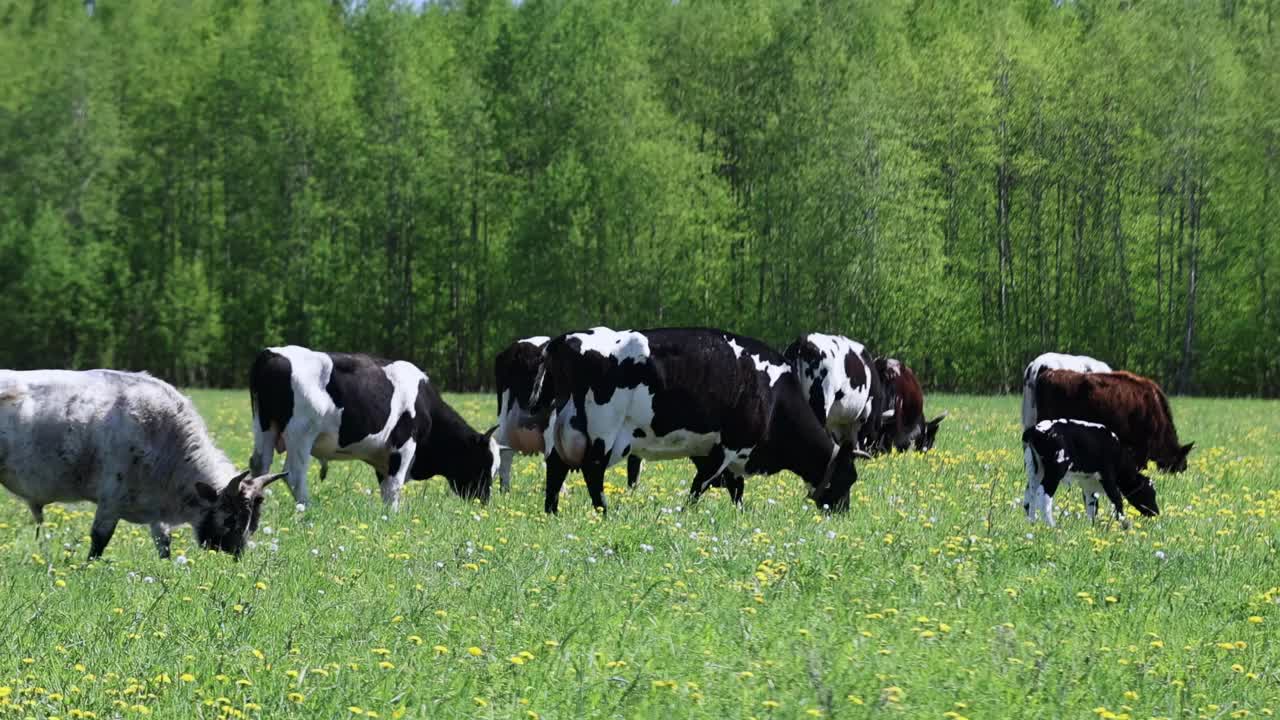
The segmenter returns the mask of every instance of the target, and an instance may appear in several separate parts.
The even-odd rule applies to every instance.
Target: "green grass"
[[[313,509],[299,516],[282,484],[268,501],[263,528],[241,562],[193,547],[189,527],[178,531],[173,548],[190,562],[159,562],[145,528],[122,523],[102,563],[86,564],[91,507],[50,508],[47,537],[35,540],[26,508],[14,500],[0,504],[1,616],[9,628],[0,644],[0,710],[27,717],[246,716],[491,718],[744,717],[1075,717],[1219,717],[1268,715],[1280,706],[1280,569],[1276,554],[1280,493],[1280,403],[1255,401],[1175,400],[1182,438],[1198,442],[1186,475],[1156,477],[1164,515],[1123,530],[1114,522],[1085,523],[1077,491],[1058,499],[1072,514],[1055,529],[1028,525],[1019,506],[1023,483],[1017,398],[931,396],[929,411],[949,409],[935,451],[863,462],[850,513],[830,519],[815,513],[793,475],[749,479],[741,513],[716,489],[695,508],[680,510],[693,469],[687,462],[648,464],[636,492],[626,492],[622,467],[610,470],[610,517],[600,522],[591,510],[580,476],[573,476],[559,518],[542,515],[540,460],[518,458],[512,492],[481,508],[450,496],[442,479],[410,485],[402,511],[385,518],[370,468],[336,463],[324,483],[312,463]],[[239,464],[247,461],[251,440],[246,392],[194,392],[218,442]],[[490,395],[451,397],[476,426],[487,426],[494,409]]]

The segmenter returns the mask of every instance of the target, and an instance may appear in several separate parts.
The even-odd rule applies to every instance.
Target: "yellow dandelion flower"
[[[782,705],[778,701],[772,700],[766,700],[762,702],[763,706],[770,709],[775,709],[780,707]]]
[[[1248,622],[1254,624],[1259,624],[1265,622],[1263,617],[1255,615],[1248,618]]]
[[[396,668],[394,664],[388,661],[383,660],[379,662],[378,666],[382,669],[387,670]]]
[[[302,704],[305,700],[305,696],[300,693],[296,692],[292,692],[287,695],[287,699],[292,702],[296,704]]]
[[[191,673],[184,673],[179,676],[180,681],[189,683],[195,681],[196,679],[195,675]]]
[[[447,655],[449,652],[449,647],[442,645],[436,645],[432,647],[434,651],[437,655]]]
[[[467,651],[471,656],[479,657],[479,656],[483,655],[483,651],[481,648],[474,646],[470,646]]]
[[[472,698],[474,703],[477,707],[485,707],[489,704],[488,701],[483,698],[477,696]]]
[[[423,639],[419,636],[415,635],[411,635],[406,639],[415,645],[420,645],[423,643]]]

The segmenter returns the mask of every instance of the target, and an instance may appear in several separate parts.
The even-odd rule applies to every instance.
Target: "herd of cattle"
[[[199,545],[239,555],[258,524],[266,486],[285,477],[300,511],[310,502],[307,477],[311,457],[320,460],[323,480],[329,461],[360,459],[374,468],[385,504],[395,508],[406,480],[444,476],[455,495],[487,502],[495,474],[506,492],[514,454],[538,454],[546,460],[545,511],[557,513],[560,491],[570,469],[582,472],[593,506],[607,513],[603,481],[608,468],[626,459],[630,486],[638,480],[642,459],[690,458],[694,465],[691,501],[717,485],[741,504],[745,476],[789,470],[801,478],[818,509],[847,510],[858,459],[889,451],[930,450],[946,413],[926,422],[922,389],[909,367],[894,358],[874,358],[864,345],[842,336],[804,335],[780,352],[757,340],[714,329],[686,328],[625,331],[599,327],[562,336],[520,339],[500,353],[495,360],[498,424],[479,433],[446,403],[423,371],[411,363],[288,346],[263,349],[252,364],[249,379],[254,441],[249,470],[239,472],[211,440],[203,421],[188,399],[167,383],[143,373],[96,370],[0,371],[0,484],[27,502],[38,528],[49,502],[96,502],[89,558],[100,556],[120,519],[149,525],[161,557],[168,557],[170,527],[190,523]],[[1060,484],[1079,483],[1091,520],[1104,494],[1121,520],[1124,499],[1145,515],[1158,514],[1153,484],[1141,473],[1150,458],[1165,471],[1183,471],[1191,445],[1179,446],[1166,398],[1156,383],[1085,357],[1049,353],[1030,363],[1024,376],[1023,439],[1027,476],[1024,511],[1053,525],[1052,499]],[[286,454],[285,473],[269,473],[276,452]]]

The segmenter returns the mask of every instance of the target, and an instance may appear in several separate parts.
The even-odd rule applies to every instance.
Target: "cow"
[[[398,509],[401,490],[407,479],[423,480],[443,474],[455,494],[488,502],[492,477],[501,456],[492,432],[475,432],[457,412],[446,403],[419,367],[405,361],[390,361],[359,354],[319,352],[293,345],[263,349],[256,357],[250,370],[249,385],[253,416],[254,448],[250,463],[257,473],[271,467],[276,450],[286,454],[290,490],[301,509],[309,504],[307,473],[311,456],[323,460],[361,460],[374,468],[385,505]]]
[[[502,448],[499,470],[501,491],[509,492],[511,464],[515,454],[541,454],[550,464],[558,461],[549,457],[555,450],[544,442],[550,414],[546,412],[535,414],[530,411],[530,395],[542,358],[542,350],[550,339],[546,336],[535,336],[515,341],[496,356],[494,372],[498,406],[498,424],[494,437]],[[633,455],[628,458],[628,486],[632,487],[638,482],[642,459]]]
[[[1151,480],[1136,469],[1132,458],[1117,436],[1104,425],[1076,419],[1043,420],[1025,431],[1022,436],[1028,481],[1024,495],[1023,508],[1032,524],[1040,516],[1048,526],[1054,526],[1053,497],[1061,484],[1076,482],[1083,491],[1088,519],[1092,522],[1096,516],[1099,494],[1105,494],[1112,504],[1114,518],[1125,523],[1122,498],[1145,516],[1159,515],[1154,485]]]
[[[600,328],[568,333],[548,341],[533,392],[534,411],[552,407],[556,413],[548,428],[548,442],[567,465],[581,467],[594,508],[607,512],[602,485],[606,468],[633,454],[648,459],[692,458],[696,471],[689,493],[693,503],[714,483],[724,486],[735,504],[741,504],[744,476],[790,470],[807,482],[810,497],[820,509],[846,510],[851,486],[857,479],[854,456],[867,457],[851,444],[837,445],[811,411],[796,375],[783,356],[758,340],[708,328],[670,328],[636,331]],[[548,466],[545,511],[556,513],[563,474]]]
[[[100,558],[120,519],[148,525],[161,559],[170,557],[170,528],[189,523],[200,547],[228,552],[238,558],[258,524],[266,487],[285,474],[252,477],[236,468],[211,440],[204,422],[189,400],[169,384],[147,374],[102,370],[77,371],[40,370],[32,371],[0,371],[0,484],[26,502],[39,531],[45,505],[56,502],[88,501],[97,504],[90,532],[89,560]]]
[[[796,375],[803,393],[814,415],[830,432],[834,441],[842,445],[854,445],[866,450],[878,440],[880,424],[886,413],[892,413],[892,407],[888,404],[885,386],[875,368],[871,355],[861,343],[842,336],[812,333],[797,339],[785,349],[783,355]]]
[[[1084,373],[1111,372],[1112,368],[1106,363],[1088,356],[1047,352],[1038,356],[1026,366],[1023,376],[1023,393],[1022,416],[1024,430],[1036,424],[1038,416],[1035,400],[1035,390],[1039,376],[1044,371],[1061,369]]]
[[[880,434],[878,440],[869,450],[873,452],[877,450],[904,452],[913,448],[922,452],[932,449],[940,423],[948,416],[945,412],[931,420],[925,421],[923,391],[913,371],[898,359],[887,357],[878,357],[874,363],[887,399],[885,405],[892,413],[886,412],[880,423]]]
[[[1183,472],[1187,466],[1187,456],[1195,444],[1180,445],[1168,401],[1160,387],[1150,379],[1122,371],[1116,372],[1082,373],[1068,370],[1047,370],[1039,373],[1035,391],[1037,420],[1071,418],[1104,424],[1129,449],[1136,467],[1141,471],[1152,458],[1161,470],[1173,473]]]

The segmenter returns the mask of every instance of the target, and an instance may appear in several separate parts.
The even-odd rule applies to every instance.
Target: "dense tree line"
[[[284,341],[414,359],[447,388],[485,386],[494,354],[512,338],[602,323],[618,326],[714,325],[784,344],[803,330],[842,332],[909,361],[932,388],[1008,389],[1029,357],[1048,349],[1092,354],[1187,392],[1280,394],[1280,1],[1206,0],[1202,2],[907,0],[461,0],[433,2],[229,0],[0,1],[0,367],[143,367],[180,383],[241,385],[255,349]]]

